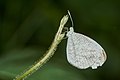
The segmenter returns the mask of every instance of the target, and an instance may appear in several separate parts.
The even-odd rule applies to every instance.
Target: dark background
[[[74,27],[76,32],[82,33],[92,38],[102,45],[105,50],[107,54],[107,60],[103,66],[98,68],[97,70],[93,70],[90,68],[83,70],[78,69],[72,66],[67,62],[66,55],[66,40],[64,39],[60,44],[54,56],[45,65],[32,75],[28,78],[25,80],[120,80],[120,1],[118,0],[0,0],[0,80],[11,80],[18,74],[19,74],[25,70],[36,61],[43,55],[50,45],[59,26],[60,19],[64,16],[63,15],[67,14],[67,10],[69,9],[72,15],[74,22],[75,27]]]

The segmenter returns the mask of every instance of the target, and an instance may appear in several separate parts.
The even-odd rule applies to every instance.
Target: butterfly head
[[[70,27],[70,31],[73,32],[74,32],[74,31],[73,27]]]
[[[73,27],[70,27],[70,31],[68,31],[66,35],[67,37],[71,36],[71,33],[72,35],[74,31]]]

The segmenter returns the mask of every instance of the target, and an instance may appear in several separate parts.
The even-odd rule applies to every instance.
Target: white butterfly
[[[70,31],[67,31],[69,32],[65,35],[68,37],[67,44],[67,59],[69,63],[76,67],[80,69],[85,69],[89,67],[92,67],[92,69],[96,69],[98,66],[102,66],[105,61],[106,61],[106,57],[107,57],[105,52],[104,50],[97,42],[90,38],[82,34],[74,32],[74,31],[73,27],[70,27]]]

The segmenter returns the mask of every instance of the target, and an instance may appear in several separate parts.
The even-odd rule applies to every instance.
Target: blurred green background
[[[66,40],[64,39],[60,44],[54,56],[45,65],[32,75],[25,80],[120,80],[120,1],[118,0],[0,0],[0,80],[11,80],[18,74],[19,74],[25,70],[36,61],[41,57],[48,48],[50,45],[59,26],[60,19],[64,16],[63,15],[67,14],[67,10],[69,9],[72,15],[74,22],[75,27],[74,27],[76,32],[82,33],[94,39],[103,46],[103,47],[106,51],[107,55],[107,60],[103,66],[98,68],[97,70],[93,70],[90,68],[85,70],[81,70],[76,68],[72,66],[67,62],[66,55]]]

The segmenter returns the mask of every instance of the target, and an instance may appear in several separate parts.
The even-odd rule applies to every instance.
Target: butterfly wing
[[[69,63],[76,67],[81,69],[85,69],[89,67],[92,67],[92,69],[95,69],[99,66],[103,66],[101,65],[105,62],[106,58],[106,54],[104,50],[97,42],[90,38],[84,35],[78,33],[72,32],[73,33],[68,36],[67,47],[67,58]]]

